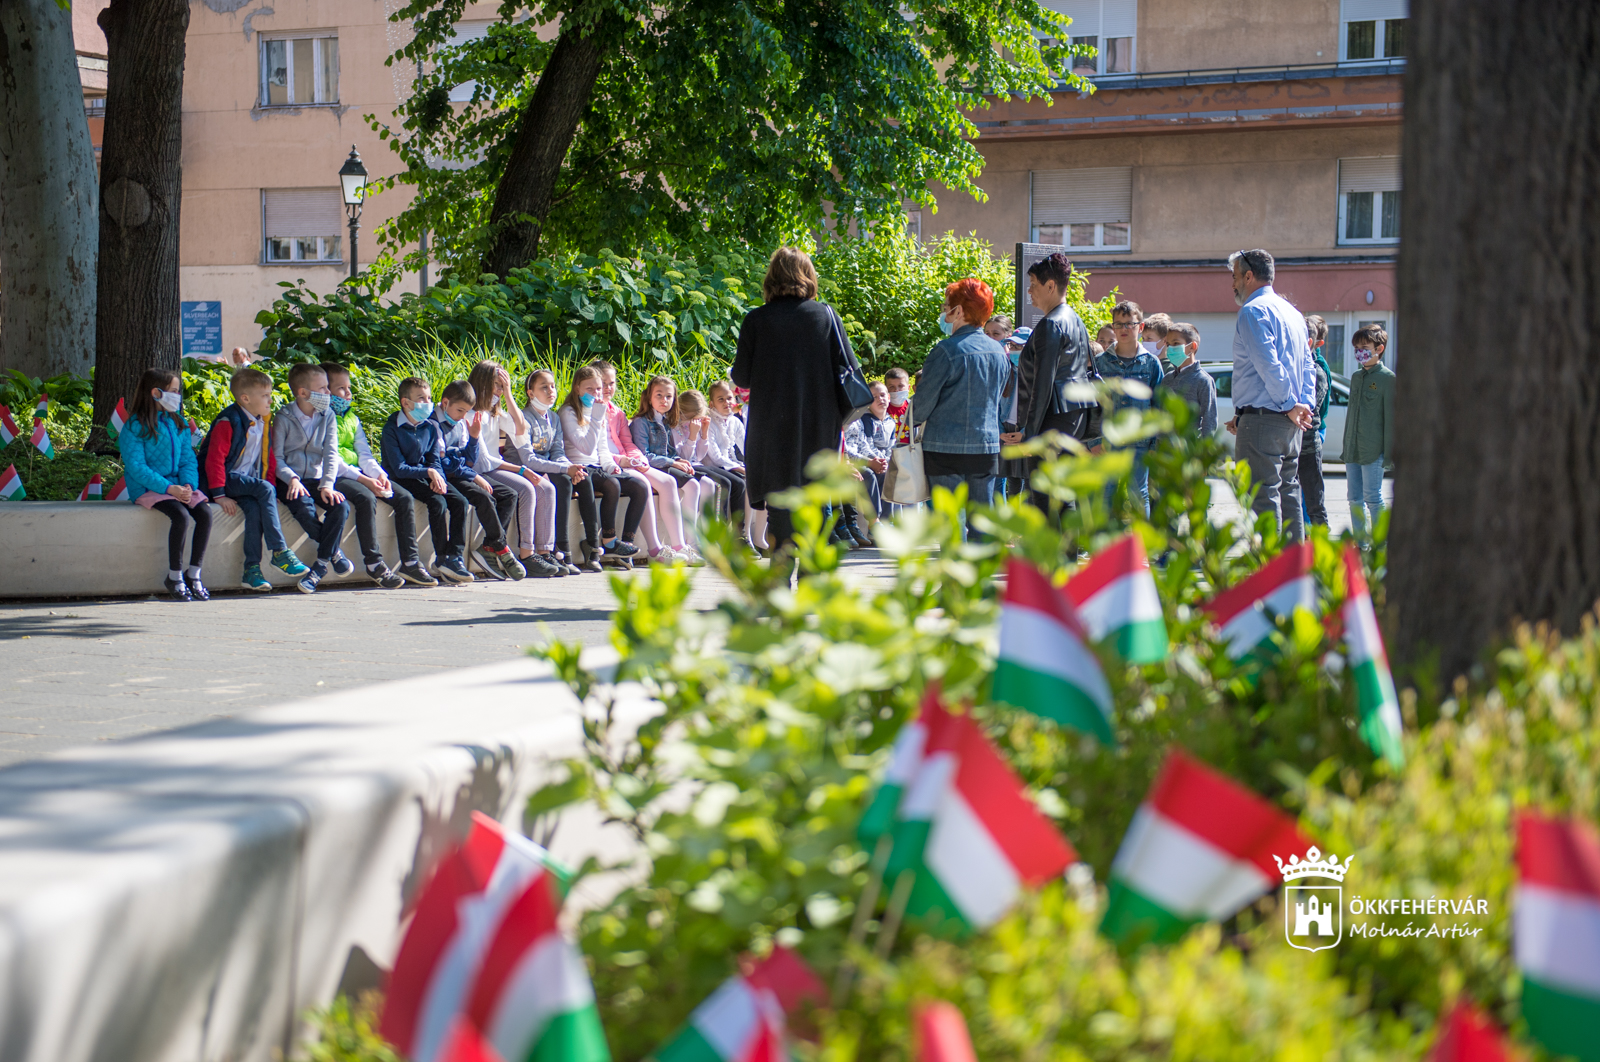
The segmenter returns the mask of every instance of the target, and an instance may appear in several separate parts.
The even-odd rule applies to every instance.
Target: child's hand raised
[[[476,412],[468,423],[468,430],[471,437],[475,439],[480,437],[483,427],[485,418],[485,414],[481,412]]]

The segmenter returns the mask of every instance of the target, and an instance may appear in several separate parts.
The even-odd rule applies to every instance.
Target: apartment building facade
[[[1073,38],[1099,50],[1076,71],[1094,81],[1096,92],[1061,91],[1047,101],[997,102],[975,114],[987,202],[942,191],[937,214],[913,217],[922,232],[975,231],[1003,251],[1020,242],[1066,244],[1075,265],[1088,272],[1091,298],[1116,288],[1148,312],[1163,311],[1198,325],[1204,360],[1228,360],[1236,310],[1224,262],[1231,251],[1264,246],[1278,259],[1277,289],[1306,313],[1322,313],[1333,329],[1327,353],[1336,373],[1354,371],[1349,338],[1362,323],[1380,322],[1395,336],[1395,262],[1400,236],[1401,97],[1407,0],[1043,0],[1046,6],[1072,18]]]

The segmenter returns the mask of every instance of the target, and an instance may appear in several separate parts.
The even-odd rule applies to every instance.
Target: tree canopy
[[[394,17],[413,22],[416,37],[390,60],[418,66],[414,95],[399,108],[398,130],[369,115],[406,166],[388,185],[414,185],[416,198],[382,233],[392,255],[430,232],[434,261],[505,266],[525,263],[533,245],[550,250],[692,246],[709,238],[763,245],[822,229],[833,215],[859,226],[902,225],[905,203],[934,207],[930,183],[980,198],[981,157],[971,141],[978,131],[964,113],[990,96],[1039,96],[1067,80],[1066,21],[1032,0],[584,0],[561,4],[506,0],[484,38],[453,42],[466,0],[416,0]],[[518,160],[519,148],[542,136],[547,158],[562,160],[544,174]],[[580,118],[564,144],[554,113],[581,96]],[[517,225],[532,226],[532,239],[505,253],[506,233]],[[471,102],[452,102],[452,89],[473,82]],[[517,197],[544,180],[546,196]]]

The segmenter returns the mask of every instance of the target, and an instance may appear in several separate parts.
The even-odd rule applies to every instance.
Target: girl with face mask
[[[181,376],[174,371],[152,368],[143,373],[130,404],[130,418],[118,438],[129,499],[136,504],[166,516],[171,523],[168,542],[168,567],[163,583],[170,597],[184,602],[209,600],[210,595],[202,580],[201,569],[212,522],[207,496],[198,489],[198,465],[189,427],[179,412],[182,403]],[[181,567],[183,546],[193,527],[188,568]]]

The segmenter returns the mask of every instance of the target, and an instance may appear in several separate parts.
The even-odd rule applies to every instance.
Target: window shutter
[[[1339,159],[1339,193],[1398,191],[1401,186],[1400,156]]]
[[[1106,38],[1131,37],[1136,36],[1136,26],[1137,0],[1104,0],[1101,37]]]
[[[1071,170],[1035,171],[1032,175],[1032,224],[1107,223],[1131,223],[1131,167],[1104,167]]]
[[[1408,0],[1341,0],[1341,21],[1346,22],[1385,19],[1404,19],[1408,17]]]
[[[1101,8],[1101,0],[1041,0],[1041,5],[1048,10],[1067,16],[1072,20],[1068,30],[1073,37],[1100,36]]]
[[[341,193],[338,189],[269,189],[264,191],[266,237],[338,237],[344,222]]]

